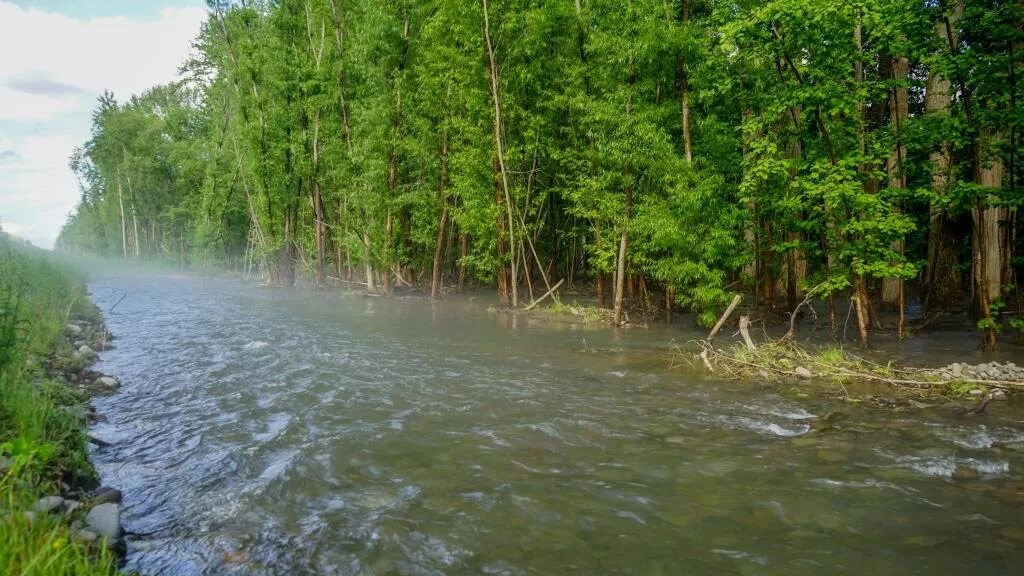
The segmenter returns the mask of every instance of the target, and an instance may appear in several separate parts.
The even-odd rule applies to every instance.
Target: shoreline
[[[98,358],[95,349],[105,349],[111,337],[97,307],[88,298],[82,277],[49,254],[0,234],[0,415],[0,541],[0,572],[28,576],[117,574],[124,550],[120,520],[120,491],[100,485],[88,445],[97,441],[89,436],[88,425],[100,417],[90,403],[96,394],[116,392],[118,381],[91,369]]]

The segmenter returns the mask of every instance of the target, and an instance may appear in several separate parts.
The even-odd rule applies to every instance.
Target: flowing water
[[[154,574],[557,574],[1013,574],[1024,565],[1024,414],[1015,402],[994,404],[983,416],[963,417],[949,406],[904,414],[850,406],[833,397],[738,383],[715,382],[667,365],[668,342],[680,329],[587,330],[580,326],[528,324],[524,319],[489,313],[485,302],[384,299],[266,290],[231,281],[166,278],[101,280],[89,286],[118,340],[97,368],[123,380],[120,394],[94,402],[107,419],[91,433],[114,444],[93,453],[104,482],[124,490],[129,569]],[[978,471],[977,479],[953,480],[956,467]]]

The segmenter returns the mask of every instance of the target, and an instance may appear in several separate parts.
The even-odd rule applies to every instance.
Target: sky
[[[0,0],[0,228],[44,248],[52,248],[61,227],[75,206],[80,194],[77,181],[67,164],[72,151],[89,139],[92,112],[102,91],[111,90],[119,102],[154,85],[176,80],[178,67],[190,55],[191,43],[206,16],[205,0]]]

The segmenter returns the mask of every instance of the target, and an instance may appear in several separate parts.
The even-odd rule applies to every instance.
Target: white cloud
[[[88,137],[91,112],[102,90],[111,90],[121,101],[154,85],[175,80],[178,68],[189,55],[190,45],[207,13],[203,7],[165,7],[157,19],[136,19],[124,17],[71,18],[67,15],[22,7],[0,0],[0,103],[0,152],[8,152],[0,166],[0,226],[45,247],[51,247],[67,214],[72,210],[78,197],[77,183],[67,164],[70,153]]]

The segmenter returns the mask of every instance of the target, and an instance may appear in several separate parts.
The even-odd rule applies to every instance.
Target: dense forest
[[[710,324],[735,293],[780,312],[791,311],[808,295],[827,303],[833,326],[851,312],[866,343],[881,311],[891,311],[901,333],[907,303],[921,303],[926,314],[951,311],[971,314],[989,347],[1002,329],[1024,327],[1020,318],[1022,255],[1021,87],[1017,76],[1024,72],[1024,0],[215,0],[180,81],[119,102],[107,93],[94,112],[92,137],[70,159],[81,185],[81,202],[57,240],[62,250],[235,269],[284,287],[306,280],[318,287],[353,283],[373,292],[420,286],[434,297],[469,283],[493,284],[508,307],[527,304],[564,278],[568,285],[590,288],[621,324],[629,307],[677,307]]]

